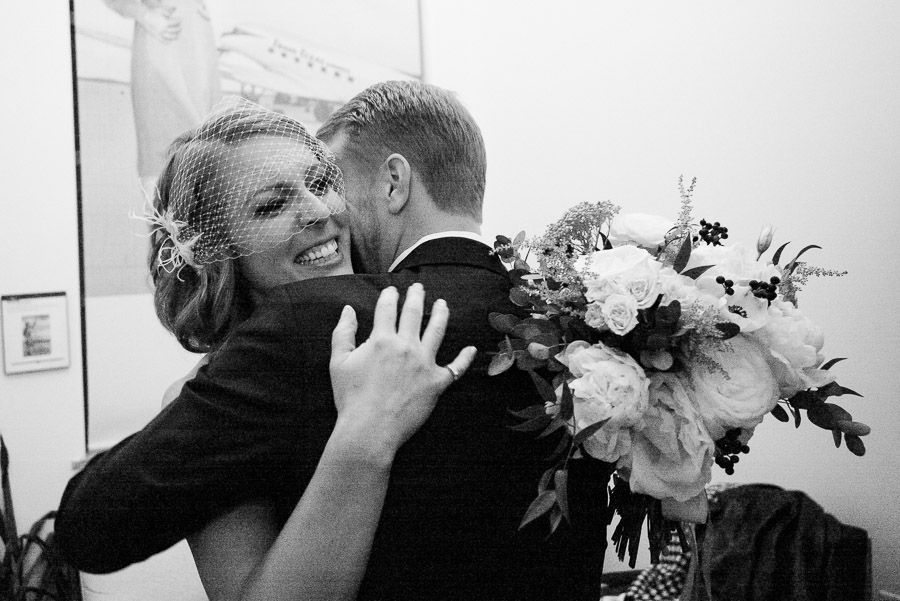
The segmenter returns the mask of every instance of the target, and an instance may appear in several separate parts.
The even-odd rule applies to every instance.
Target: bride
[[[537,402],[531,377],[517,370],[490,377],[484,360],[458,379],[473,357],[467,344],[489,353],[504,337],[487,323],[491,311],[512,312],[509,274],[479,234],[485,178],[484,145],[476,124],[452,93],[418,82],[383,82],[364,91],[332,116],[318,132],[337,159],[289,118],[265,113],[268,122],[206,140],[199,132],[214,129],[209,121],[181,143],[160,182],[154,267],[159,317],[186,348],[208,352],[209,360],[150,425],[91,462],[66,488],[56,524],[57,538],[68,559],[86,572],[113,572],[188,538],[202,579],[212,599],[290,598],[427,599],[597,599],[606,537],[598,504],[605,504],[604,491],[589,490],[591,475],[572,470],[568,487],[582,509],[548,541],[542,524],[518,528],[557,439],[513,431],[510,412]],[[328,345],[336,340],[335,357],[346,357],[350,336],[330,331],[347,332],[354,320],[346,304],[354,308],[360,330],[377,337],[350,353],[350,374],[328,359]],[[350,274],[344,196],[353,240],[366,275]],[[393,289],[408,291],[398,329],[391,316],[400,295]],[[430,325],[418,340],[421,307],[432,304]],[[383,334],[406,341],[390,352],[379,351]]]

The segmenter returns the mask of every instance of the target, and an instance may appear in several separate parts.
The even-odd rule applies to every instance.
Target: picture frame
[[[70,348],[67,297],[65,291],[33,294],[7,295],[0,297],[0,326],[2,326],[2,340],[4,371],[6,375],[67,368],[70,364]]]

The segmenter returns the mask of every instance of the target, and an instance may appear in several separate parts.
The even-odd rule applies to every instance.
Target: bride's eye
[[[287,204],[288,200],[285,196],[276,196],[278,197],[273,197],[257,205],[254,211],[254,217],[270,217],[279,215],[283,211]]]
[[[306,186],[309,191],[317,197],[321,197],[328,193],[329,186],[328,181],[325,177],[317,177],[306,181]]]

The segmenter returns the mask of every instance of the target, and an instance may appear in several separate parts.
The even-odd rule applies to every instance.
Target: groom
[[[452,93],[417,82],[386,82],[367,89],[334,114],[317,133],[335,153],[344,175],[357,267],[368,274],[314,279],[282,287],[244,323],[167,409],[141,431],[92,461],[67,487],[56,524],[58,540],[69,559],[85,572],[115,571],[165,549],[234,506],[255,499],[271,500],[286,517],[301,496],[335,422],[328,369],[331,331],[345,303],[357,309],[360,341],[368,335],[378,291],[391,284],[401,290],[421,281],[428,295],[426,307],[438,297],[447,300],[451,317],[437,363],[446,364],[463,346],[476,345],[482,360],[443,395],[429,420],[398,453],[359,599],[597,599],[605,542],[605,523],[589,510],[592,503],[605,502],[605,485],[587,491],[592,479],[569,475],[573,509],[585,509],[548,539],[544,520],[518,530],[554,443],[510,430],[509,412],[538,402],[529,375],[514,368],[499,376],[487,376],[486,363],[502,336],[487,324],[490,311],[511,312],[507,271],[479,235],[485,180],[485,152],[479,128]]]

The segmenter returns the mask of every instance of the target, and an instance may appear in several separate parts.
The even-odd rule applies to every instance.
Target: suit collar
[[[487,269],[508,278],[508,272],[498,257],[491,253],[491,249],[485,243],[471,239],[455,237],[443,237],[425,242],[418,246],[392,270],[395,272],[427,265],[451,264],[458,265],[467,265]]]

